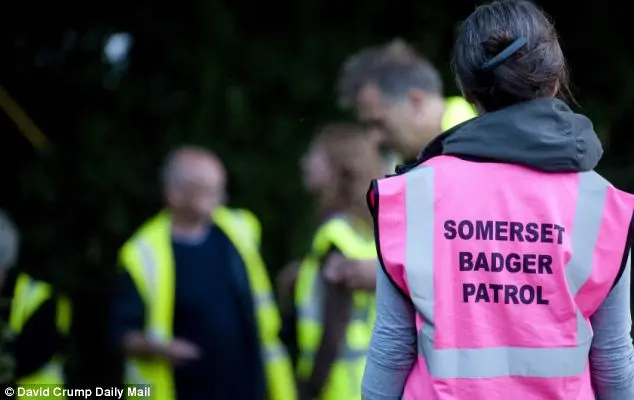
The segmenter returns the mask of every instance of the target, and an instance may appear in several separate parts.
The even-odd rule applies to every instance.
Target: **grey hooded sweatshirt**
[[[538,99],[513,106],[472,119],[442,134],[425,148],[416,164],[442,154],[453,155],[472,161],[509,163],[549,172],[578,172],[594,170],[602,155],[602,148],[589,119],[572,111],[566,104],[556,99]],[[416,341],[415,312],[411,303],[390,281],[380,266],[377,273],[377,316],[367,360],[362,387],[363,400],[397,400],[401,398],[407,376],[416,359]],[[631,337],[630,290],[631,267],[629,263],[607,298],[591,318],[594,334],[590,356],[592,381],[599,400],[634,400],[634,350]],[[403,173],[413,166],[397,167],[397,173]]]

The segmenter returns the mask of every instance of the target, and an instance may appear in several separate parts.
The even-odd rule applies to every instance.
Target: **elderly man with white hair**
[[[279,316],[266,270],[259,251],[261,227],[258,220],[250,211],[225,207],[226,171],[220,159],[209,150],[196,146],[181,146],[168,155],[162,170],[165,209],[141,226],[123,246],[120,253],[121,269],[112,307],[112,321],[113,339],[127,351],[126,378],[127,383],[150,384],[154,400],[292,400],[296,399],[291,364],[279,340]]]
[[[60,355],[64,339],[70,327],[70,305],[66,299],[58,295],[48,283],[37,280],[15,267],[19,250],[19,233],[14,223],[6,213],[0,210],[0,287],[2,291],[2,297],[11,299],[9,307],[2,310],[2,319],[8,322],[8,327],[12,335],[9,345],[15,363],[13,373],[14,382],[20,385],[36,384],[59,385],[64,383],[62,360]]]

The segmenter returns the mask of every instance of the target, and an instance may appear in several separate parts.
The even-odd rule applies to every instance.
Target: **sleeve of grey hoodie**
[[[415,312],[412,304],[398,290],[389,280],[380,265],[377,272],[376,292],[377,316],[368,353],[362,385],[362,399],[367,400],[397,400],[401,398],[407,377],[416,359],[416,348],[417,342],[415,320]]]
[[[594,333],[590,355],[590,364],[592,380],[599,400],[629,400],[634,399],[634,349],[632,343],[631,333],[632,321],[630,311],[631,259],[631,254],[622,276],[603,303],[591,318],[591,322]]]

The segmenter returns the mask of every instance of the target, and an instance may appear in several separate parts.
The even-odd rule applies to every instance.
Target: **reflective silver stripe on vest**
[[[311,289],[310,289],[305,301],[301,302],[298,308],[298,314],[300,321],[305,320],[309,320],[321,325],[322,320],[323,310],[322,298],[324,291],[324,283],[322,278],[317,273],[313,280]]]
[[[149,384],[147,380],[144,379],[136,365],[129,361],[125,363],[125,367],[126,383],[131,384]]]
[[[37,292],[38,287],[34,279],[28,278],[27,279],[27,284],[24,291],[24,297],[27,302],[33,298]]]
[[[562,377],[581,375],[586,368],[592,336],[590,327],[577,309],[577,346],[560,348],[537,348],[503,347],[472,349],[434,349],[434,257],[433,250],[434,192],[434,168],[420,167],[405,175],[407,184],[406,193],[407,220],[406,243],[406,271],[411,297],[416,308],[425,322],[418,334],[418,352],[425,360],[431,375],[438,378],[487,378],[509,376],[542,377]],[[579,173],[579,193],[572,234],[572,256],[566,268],[566,276],[570,291],[573,297],[589,278],[592,268],[594,245],[597,239],[608,185],[606,181],[594,172]]]
[[[146,281],[148,299],[145,299],[149,304],[153,304],[157,296],[158,280],[157,274],[158,264],[153,250],[146,237],[141,236],[134,243],[135,247],[139,254],[142,268],[143,270],[143,277]],[[164,333],[151,328],[147,333],[149,341],[164,342],[167,338],[164,337]]]
[[[265,292],[267,293],[254,294],[253,297],[253,302],[256,308],[274,305],[275,301],[274,297],[272,292]]]
[[[316,274],[313,280],[313,284],[307,296],[307,300],[298,307],[298,314],[300,323],[303,321],[310,321],[318,325],[323,325],[323,304],[324,288],[325,284],[323,278],[320,274]],[[355,349],[350,347],[347,340],[338,353],[338,359],[355,360],[366,355],[368,349]],[[370,306],[365,307],[354,307],[352,311],[351,321],[367,322],[370,315]],[[301,355],[313,359],[315,355],[315,350],[308,351],[306,350],[301,350]]]
[[[286,349],[278,342],[269,345],[263,346],[262,356],[265,362],[269,362],[281,358],[285,358],[287,355]]]
[[[62,383],[64,376],[62,366],[59,360],[53,359],[44,366],[38,373],[42,373],[48,375],[55,378],[58,382]]]

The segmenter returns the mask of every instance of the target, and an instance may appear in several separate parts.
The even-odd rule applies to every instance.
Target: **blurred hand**
[[[328,282],[332,284],[342,284],[345,286],[347,286],[345,281],[348,274],[354,275],[354,273],[350,272],[349,269],[352,263],[351,261],[347,259],[342,255],[338,253],[332,253],[326,260],[326,261],[322,267],[322,272],[324,279]]]
[[[376,280],[376,261],[372,260],[373,261],[366,260],[362,261],[358,260],[349,260],[339,269],[340,278],[341,282],[350,290],[362,290],[371,291],[375,290]]]
[[[176,338],[169,344],[166,350],[166,357],[171,360],[175,364],[181,364],[199,359],[201,355],[201,352],[198,346],[186,340]]]

